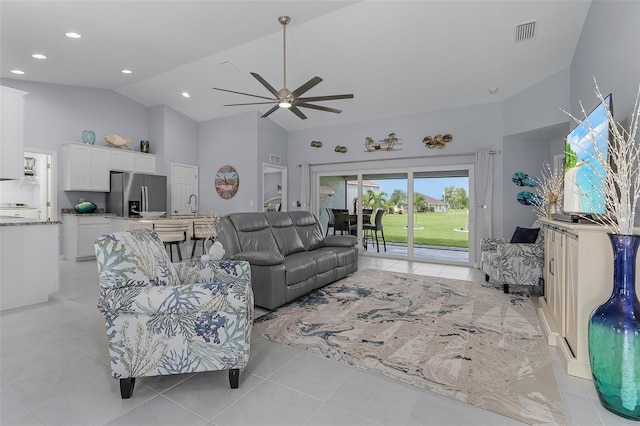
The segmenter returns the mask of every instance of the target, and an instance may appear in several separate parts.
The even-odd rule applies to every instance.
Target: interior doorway
[[[51,151],[25,147],[23,153],[24,169],[22,177],[17,180],[3,181],[0,190],[0,205],[21,206],[20,214],[24,217],[43,220],[58,221],[57,204],[57,155],[56,151]]]
[[[171,168],[171,214],[178,215],[188,215],[198,213],[199,206],[198,193],[198,166],[172,163]]]
[[[287,167],[276,165],[268,163],[262,163],[262,185],[263,211],[287,211]]]

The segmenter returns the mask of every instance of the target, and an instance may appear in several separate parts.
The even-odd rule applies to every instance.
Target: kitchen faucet
[[[191,213],[195,215],[196,213],[197,215],[198,205],[198,198],[196,194],[190,194],[188,202],[191,208]],[[195,198],[195,209],[191,204],[192,198]]]

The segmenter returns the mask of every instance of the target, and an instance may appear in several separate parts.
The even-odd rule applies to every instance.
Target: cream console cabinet
[[[64,191],[84,191],[107,192],[110,190],[110,170],[111,154],[110,149],[81,144],[65,144],[63,147],[63,167]]]
[[[95,215],[89,215],[85,216],[77,215],[63,215],[63,242],[64,258],[67,260],[78,261],[95,259],[94,243],[96,238],[100,235],[111,233],[111,219],[107,217]]]
[[[544,296],[540,297],[539,302],[538,316],[549,345],[556,346],[568,374],[588,379],[592,378],[589,362],[588,347],[588,319],[593,309],[608,299],[612,292],[613,272],[613,254],[606,229],[600,226],[591,224],[576,224],[542,219],[545,235]],[[638,228],[635,233],[640,233]]]

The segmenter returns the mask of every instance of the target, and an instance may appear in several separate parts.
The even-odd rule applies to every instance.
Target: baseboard
[[[542,295],[538,300],[539,306],[537,313],[540,324],[543,332],[546,337],[548,345],[553,346],[557,346],[557,341],[563,338],[560,335],[559,330],[550,314],[546,300]]]

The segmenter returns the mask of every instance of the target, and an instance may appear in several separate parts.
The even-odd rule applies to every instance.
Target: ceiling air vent
[[[535,39],[536,20],[516,25],[515,30],[515,41],[520,42]]]

